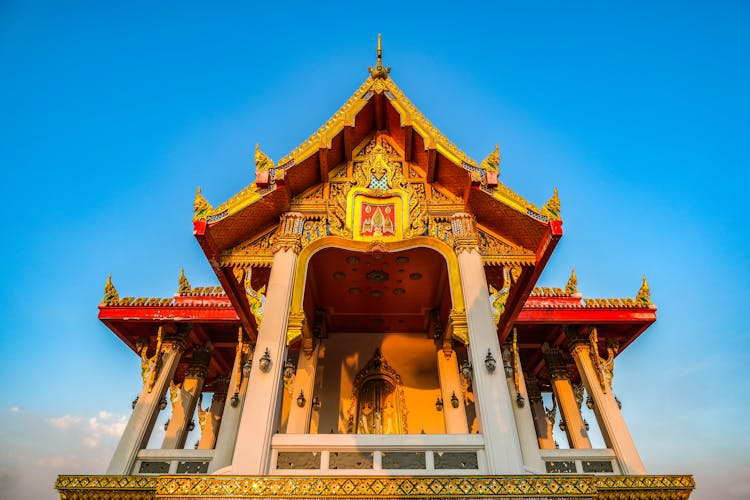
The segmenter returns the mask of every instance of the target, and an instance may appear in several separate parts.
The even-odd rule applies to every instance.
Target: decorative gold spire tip
[[[191,294],[192,288],[184,273],[184,268],[181,268],[178,283],[178,294],[183,295]]]
[[[377,78],[384,79],[388,78],[391,68],[389,67],[384,67],[382,63],[382,38],[381,34],[378,34],[377,57],[377,62],[375,67],[368,67],[368,70],[372,78],[377,79]]]
[[[494,151],[491,153],[481,162],[480,167],[481,168],[487,171],[494,172],[499,172],[500,157],[499,150],[499,145],[496,144]]]
[[[561,220],[560,212],[561,210],[560,201],[557,188],[554,188],[553,195],[546,203],[542,208],[542,214],[549,218],[551,220]]]
[[[213,209],[206,199],[202,196],[201,192],[200,187],[198,187],[196,193],[194,201],[194,214],[193,219],[196,220],[204,219],[208,213]]]
[[[106,281],[104,289],[104,295],[102,303],[108,305],[115,304],[119,302],[119,295],[115,287],[112,282],[112,276],[113,275],[109,274]]]
[[[653,306],[650,294],[650,289],[644,274],[642,284],[636,296],[636,301],[639,305],[644,306]]]
[[[565,287],[565,292],[571,295],[578,293],[578,285],[576,273],[574,268],[572,268],[571,275]]]
[[[255,160],[256,170],[268,170],[275,167],[274,162],[264,153],[260,149],[258,144],[256,144],[254,162]]]

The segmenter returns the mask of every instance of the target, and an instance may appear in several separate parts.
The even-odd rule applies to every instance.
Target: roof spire
[[[257,170],[268,170],[275,167],[273,160],[260,150],[259,146],[260,145],[256,143],[254,162],[255,162]]]
[[[481,163],[479,167],[487,171],[494,172],[499,172],[500,156],[499,149],[499,145],[496,144],[495,148]]]
[[[384,67],[382,63],[382,37],[380,33],[378,34],[377,57],[377,63],[375,67],[367,67],[370,74],[373,79],[384,79],[388,78],[388,73],[389,75],[391,67]]]
[[[206,199],[202,196],[201,192],[200,187],[198,187],[196,193],[194,201],[194,211],[193,220],[197,220],[204,219],[207,215],[213,209]]]

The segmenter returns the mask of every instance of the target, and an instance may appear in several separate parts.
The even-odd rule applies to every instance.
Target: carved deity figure
[[[393,402],[391,398],[389,398],[386,403],[383,413],[384,417],[383,416],[384,423],[383,430],[383,434],[396,434],[397,432],[396,411],[394,407]]]
[[[358,434],[370,434],[372,433],[371,429],[370,418],[373,412],[371,405],[365,402],[362,408],[358,430]]]

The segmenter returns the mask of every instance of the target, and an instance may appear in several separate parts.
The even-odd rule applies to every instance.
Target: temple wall
[[[435,403],[440,393],[436,359],[436,349],[433,341],[423,335],[405,334],[335,334],[324,341],[319,360],[316,390],[321,402],[319,415],[314,415],[310,432],[329,433],[347,433],[348,412],[351,402],[354,379],[372,357],[376,349],[380,348],[383,356],[401,377],[406,404],[408,433],[443,434],[445,430],[443,415],[435,409]]]

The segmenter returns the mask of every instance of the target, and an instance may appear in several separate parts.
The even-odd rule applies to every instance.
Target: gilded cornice
[[[534,252],[501,239],[478,225],[477,230],[479,241],[479,250],[485,264],[490,265],[516,264],[525,265],[534,265],[536,260],[536,256]]]
[[[192,287],[188,293],[178,292],[177,297],[179,298],[171,297],[162,298],[156,297],[123,297],[116,300],[111,300],[103,305],[110,307],[191,307],[196,305],[196,300],[185,301],[180,298],[202,299],[203,298],[209,299],[226,298],[226,294],[221,286],[208,286],[206,287]],[[217,307],[226,307],[231,308],[232,306],[229,302],[224,303],[213,301],[206,304]]]
[[[58,476],[55,486],[63,500],[82,499],[255,498],[523,498],[575,498],[608,499],[649,499],[680,500],[687,499],[696,485],[691,475],[632,476],[610,475],[556,475],[538,476],[389,476],[301,476],[297,477],[265,476]]]
[[[564,289],[557,287],[548,287],[538,286],[533,289],[529,297],[536,298],[558,298],[579,299],[576,301],[566,301],[561,303],[556,307],[575,308],[604,309],[640,309],[645,308],[656,309],[650,299],[650,292],[644,275],[643,284],[639,290],[635,298],[581,298],[578,288],[578,281],[574,268]],[[555,307],[555,303],[549,302],[537,303],[529,302],[525,307]]]

